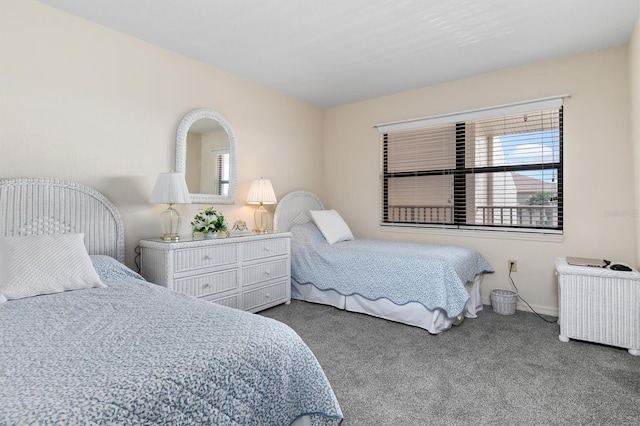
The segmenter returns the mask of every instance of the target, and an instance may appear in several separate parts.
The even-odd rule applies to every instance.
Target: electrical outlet
[[[508,270],[511,272],[517,272],[517,260],[513,260],[511,259],[509,260],[508,261]]]

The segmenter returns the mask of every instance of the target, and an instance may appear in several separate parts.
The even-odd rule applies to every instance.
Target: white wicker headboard
[[[287,194],[281,198],[277,205],[274,216],[274,224],[273,228],[275,232],[287,232],[295,224],[301,224],[312,220],[308,210],[323,210],[324,208],[322,203],[318,197],[312,193],[305,191],[295,191]]]
[[[85,245],[89,254],[101,254],[108,255],[124,263],[124,229],[122,219],[116,207],[104,195],[89,187],[78,183],[44,178],[0,178],[0,236],[23,236],[37,234],[85,233]]]

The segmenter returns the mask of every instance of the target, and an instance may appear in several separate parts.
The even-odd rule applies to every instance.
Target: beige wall
[[[557,313],[557,284],[554,274],[554,259],[568,255],[604,258],[636,263],[634,204],[634,172],[632,156],[627,55],[626,46],[592,53],[521,67],[326,110],[325,127],[325,204],[341,212],[357,236],[460,245],[477,249],[485,255],[497,272],[484,278],[482,293],[486,301],[491,288],[510,288],[507,267],[507,259],[518,259],[518,272],[512,274],[521,295],[540,312]],[[562,240],[512,237],[453,231],[391,232],[379,228],[379,145],[376,124],[490,106],[568,93],[564,111],[565,231]]]
[[[636,232],[636,248],[640,247],[640,14],[639,14],[632,37],[629,44],[629,74],[630,96],[630,114],[632,133],[632,143],[634,150],[634,163],[635,177],[634,182],[636,183],[635,192],[635,197],[636,203],[635,208]],[[636,265],[640,265],[640,250],[636,249]]]
[[[0,1],[0,177],[38,176],[74,180],[94,187],[107,195],[124,214],[128,265],[133,266],[134,249],[139,239],[159,235],[157,216],[164,207],[147,203],[158,173],[173,168],[176,129],[183,116],[193,108],[207,107],[224,115],[236,132],[239,148],[239,181],[236,205],[216,207],[232,222],[240,218],[251,223],[254,208],[243,203],[252,180],[261,176],[270,178],[279,197],[292,190],[305,189],[318,193],[329,207],[339,209],[358,236],[462,245],[481,250],[497,271],[482,284],[485,299],[491,288],[509,287],[506,259],[518,259],[519,272],[513,274],[522,296],[542,312],[555,313],[557,305],[553,260],[566,255],[602,257],[640,264],[635,242],[640,240],[640,218],[633,214],[640,189],[634,186],[634,165],[640,171],[639,88],[639,31],[637,27],[630,49],[622,47],[508,70],[323,111],[227,73],[30,0]],[[554,95],[570,93],[565,105],[565,236],[560,242],[448,232],[382,232],[378,225],[379,145],[375,124]],[[201,205],[178,206],[187,223]]]
[[[232,75],[30,0],[0,1],[0,177],[49,177],[77,181],[94,187],[109,197],[122,212],[125,225],[127,264],[132,265],[138,239],[159,236],[158,214],[165,206],[148,204],[148,200],[158,173],[174,168],[176,130],[183,116],[194,108],[210,108],[222,114],[235,130],[239,152],[239,182],[236,205],[217,206],[231,222],[242,219],[252,224],[255,207],[244,204],[251,181],[262,176],[271,179],[278,197],[292,190],[305,188],[323,194],[322,181],[323,166],[322,157],[323,111]],[[182,205],[177,207],[188,223],[201,205]]]

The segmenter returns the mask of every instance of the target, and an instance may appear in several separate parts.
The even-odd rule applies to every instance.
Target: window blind
[[[378,126],[381,134],[381,225],[397,226],[482,227],[486,229],[500,229],[543,232],[559,232],[563,227],[562,204],[562,99],[547,99],[540,101],[499,107]]]
[[[215,176],[216,188],[217,194],[222,195],[228,195],[229,187],[229,173],[230,169],[229,164],[230,154],[229,156],[228,150],[213,150],[212,152],[215,157]]]

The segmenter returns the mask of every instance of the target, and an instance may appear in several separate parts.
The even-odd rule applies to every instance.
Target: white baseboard
[[[538,314],[551,316],[558,317],[558,309],[545,306],[535,305],[530,305]],[[519,299],[518,300],[516,306],[516,310],[527,312],[531,312],[531,309]],[[490,297],[482,297],[483,304],[487,305],[491,305]]]

